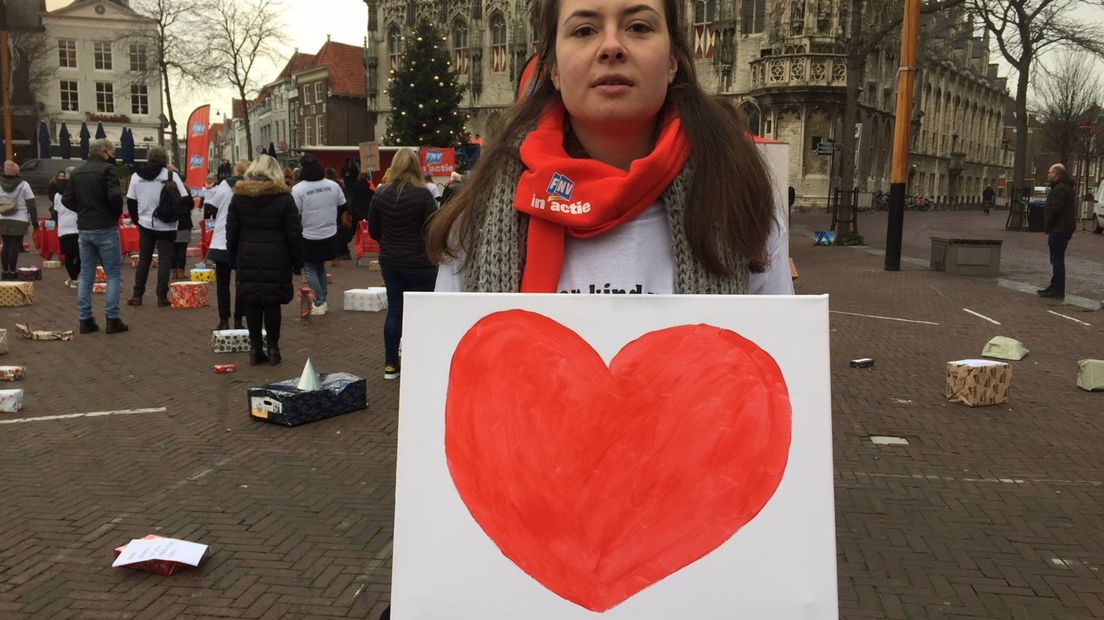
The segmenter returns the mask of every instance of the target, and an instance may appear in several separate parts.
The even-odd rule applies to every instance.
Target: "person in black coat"
[[[282,358],[279,348],[281,321],[281,305],[289,303],[294,297],[293,270],[303,269],[304,261],[300,216],[278,163],[271,156],[261,155],[248,169],[243,179],[234,185],[226,221],[227,249],[231,263],[237,270],[236,294],[238,307],[243,307],[251,342],[250,364],[255,365],[263,363],[279,364]],[[267,332],[267,356],[263,347],[262,328]]]
[[[350,186],[349,195],[349,200],[352,204],[352,214],[355,222],[366,221],[368,218],[371,202],[374,195],[374,191],[371,186],[368,173],[364,172],[359,175],[355,182]]]
[[[369,232],[380,244],[379,262],[386,287],[388,306],[384,327],[385,355],[384,379],[396,379],[400,374],[399,343],[402,333],[403,292],[411,291],[434,291],[438,268],[427,257],[424,234],[426,224],[437,208],[437,202],[424,183],[417,155],[411,149],[403,149],[396,152],[387,176],[391,180],[374,194],[369,211]]]

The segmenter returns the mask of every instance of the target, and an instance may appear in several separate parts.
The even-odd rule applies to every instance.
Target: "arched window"
[[[490,23],[492,38],[492,46],[507,45],[506,21],[501,12],[495,10],[490,19]]]
[[[700,24],[710,23],[716,20],[716,0],[695,0],[694,24]]]
[[[753,101],[745,101],[739,108],[746,120],[749,130],[757,136],[761,136],[761,115],[758,107]]]
[[[452,24],[450,40],[453,52],[453,66],[454,70],[457,75],[464,75],[468,74],[470,66],[467,53],[468,41],[468,30],[466,22],[462,19],[458,19]]]
[[[506,21],[502,13],[496,10],[490,17],[491,41],[491,64],[492,72],[504,72],[508,70],[509,62],[509,57],[507,49],[507,40]]]
[[[401,64],[401,58],[404,51],[404,41],[399,28],[396,24],[391,24],[388,28],[388,32],[387,36],[391,70],[397,70]]]

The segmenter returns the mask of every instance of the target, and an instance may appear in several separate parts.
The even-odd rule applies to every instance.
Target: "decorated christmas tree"
[[[440,34],[428,20],[420,20],[415,27],[414,34],[405,36],[406,44],[400,67],[392,71],[389,84],[389,94],[392,110],[388,123],[387,143],[393,145],[453,147],[464,128],[467,116],[458,109],[465,87],[459,84],[451,66],[447,38]]]

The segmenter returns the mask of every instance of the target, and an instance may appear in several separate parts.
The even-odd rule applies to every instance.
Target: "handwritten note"
[[[112,567],[117,567],[152,560],[164,560],[178,562],[197,567],[207,549],[207,545],[200,544],[173,538],[156,538],[154,539],[133,539],[113,562]]]

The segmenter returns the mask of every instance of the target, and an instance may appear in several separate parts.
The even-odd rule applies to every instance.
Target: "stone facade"
[[[693,47],[699,80],[707,91],[730,97],[741,108],[756,134],[790,143],[790,182],[798,193],[798,206],[824,206],[832,177],[838,175],[839,159],[815,154],[817,143],[841,138],[847,79],[845,0],[682,0],[681,8],[686,35]],[[954,202],[979,193],[988,184],[996,185],[1011,161],[1011,152],[1002,144],[1006,87],[988,60],[987,41],[973,37],[970,25],[960,13],[947,13],[925,19],[921,68],[918,78],[910,192],[932,195],[941,201]],[[418,17],[428,17],[445,32],[461,82],[469,85],[462,104],[469,115],[469,133],[486,135],[496,118],[513,101],[517,78],[526,59],[534,52],[535,0],[365,0],[369,10],[367,62],[368,112],[376,117],[375,134],[382,137],[390,109],[387,94],[389,71],[402,56],[404,34]],[[866,59],[857,130],[856,187],[866,191],[888,190],[896,99],[899,35],[894,32]]]

